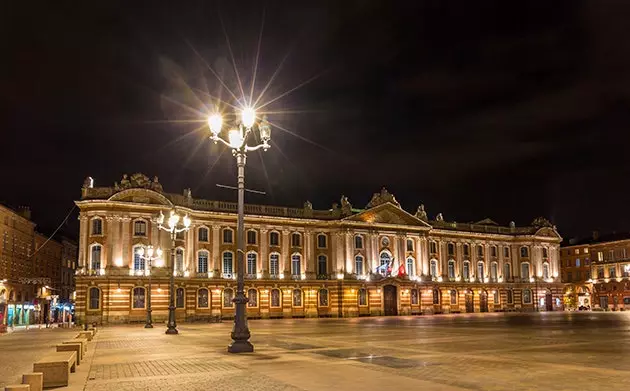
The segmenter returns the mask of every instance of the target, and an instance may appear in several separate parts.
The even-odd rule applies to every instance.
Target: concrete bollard
[[[30,391],[43,391],[43,372],[34,372],[32,373],[23,374],[22,383],[30,385]]]
[[[14,385],[9,385],[5,386],[5,391],[30,391],[30,385],[26,384],[16,384]]]

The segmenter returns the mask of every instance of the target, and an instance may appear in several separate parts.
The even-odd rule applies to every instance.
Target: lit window
[[[589,249],[588,248],[584,248],[583,251],[586,255],[587,254],[589,253]]]
[[[327,307],[328,305],[328,290],[324,289],[320,289],[319,292],[319,306],[322,307]]]
[[[145,258],[141,256],[138,254],[138,250],[143,249],[143,246],[137,246],[133,248],[134,264],[134,270],[139,271],[144,271],[145,269]]]
[[[209,306],[209,293],[208,289],[204,288],[202,288],[198,290],[198,300],[197,307],[200,308],[208,308]]]
[[[134,236],[146,236],[146,232],[147,228],[146,222],[144,221],[139,220],[134,222]]]
[[[324,234],[319,234],[317,237],[317,247],[320,248],[326,248],[327,246],[327,236]]]
[[[578,255],[580,253],[578,248],[577,247],[574,251],[575,254]]]
[[[145,289],[142,287],[137,287],[133,289],[133,295],[132,308],[135,309],[141,309],[145,308]]]
[[[293,307],[301,307],[302,305],[302,291],[299,289],[294,289],[293,292],[292,297],[292,301]]]
[[[380,255],[380,266],[379,270],[381,274],[385,274],[387,271],[387,266],[385,265],[389,265],[391,261],[391,255],[387,252],[382,252]]]
[[[200,227],[198,231],[198,241],[201,242],[208,242],[209,240],[209,232],[207,228],[203,227]]]
[[[415,276],[414,259],[410,257],[411,258],[407,258],[406,263],[407,270],[407,274],[410,276]]]
[[[368,305],[367,294],[367,290],[364,288],[360,288],[358,294],[358,300],[359,306],[366,306]]]
[[[272,289],[271,292],[270,306],[276,308],[280,307],[280,294],[281,294],[279,289]]]
[[[250,231],[247,231],[247,244],[250,245],[255,245],[257,242],[257,236],[256,231],[252,230],[248,230]]]
[[[455,279],[455,261],[453,260],[449,260],[448,265],[448,276],[450,280]]]
[[[491,281],[493,282],[497,282],[498,278],[498,263],[496,262],[492,262],[491,265]]]
[[[231,229],[227,228],[223,230],[223,243],[228,244],[232,244],[233,242],[233,232]]]
[[[597,254],[597,257],[598,261],[603,261],[603,252],[599,251]]]
[[[327,257],[324,255],[319,255],[318,258],[318,276],[323,277],[327,275]],[[358,270],[357,273],[358,275]]]
[[[101,245],[93,245],[91,249],[91,260],[90,264],[91,266],[91,270],[99,270],[101,267],[101,252],[102,248]]]
[[[250,307],[257,307],[258,305],[258,294],[257,290],[252,288],[248,290],[248,301],[247,306]]]
[[[101,235],[102,233],[102,219],[98,218],[93,218],[92,221],[92,235]]]
[[[274,253],[270,255],[270,258],[269,263],[270,261],[269,268],[270,274],[273,276],[277,276],[279,273],[279,254],[275,253]]]
[[[295,254],[293,255],[292,256],[292,275],[296,277],[301,275],[301,257],[299,254]]]
[[[207,273],[208,271],[208,252],[206,251],[200,251],[198,254],[198,272],[201,273]]]
[[[234,291],[230,288],[228,288],[223,290],[223,307],[226,308],[233,308],[234,306],[234,301],[233,303],[234,295]]]
[[[256,275],[257,261],[257,254],[252,252],[251,252],[247,254],[247,274],[251,276],[252,276]]]
[[[271,232],[270,235],[270,246],[279,246],[279,233],[277,232]]]
[[[223,253],[223,275],[230,278],[233,272],[233,253],[227,251]]]

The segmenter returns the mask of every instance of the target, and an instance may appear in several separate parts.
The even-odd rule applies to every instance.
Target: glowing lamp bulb
[[[139,247],[137,251],[136,251],[139,256],[143,256],[144,254],[144,249],[145,248],[141,247],[140,248]]]
[[[243,142],[243,139],[239,130],[237,129],[234,129],[230,130],[228,135],[229,141],[230,146],[235,149],[236,149],[240,148]]]
[[[153,247],[151,246],[149,246],[147,250],[147,253],[148,257],[153,257],[154,251]]]
[[[187,216],[189,215],[185,215],[183,221],[184,225],[186,228],[190,227],[191,223],[191,219]]]
[[[160,248],[159,247],[156,251],[158,257],[161,257],[163,253],[162,249]]]
[[[168,223],[171,228],[174,228],[177,224],[180,218],[179,214],[178,216],[174,211],[171,211],[171,214],[169,218]]]
[[[250,107],[246,107],[248,108],[243,109],[241,113],[241,118],[243,125],[247,128],[251,128],[254,124],[256,116],[256,113],[254,109]]]
[[[216,136],[219,134],[222,127],[222,118],[220,114],[216,113],[211,115],[208,118],[208,122],[211,132]]]

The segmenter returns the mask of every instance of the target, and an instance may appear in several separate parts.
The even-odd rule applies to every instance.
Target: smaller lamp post
[[[162,251],[159,247],[155,252],[152,245],[147,246],[146,254],[143,247],[140,247],[137,252],[137,255],[142,259],[147,261],[149,279],[148,284],[147,309],[145,328],[153,328],[151,315],[152,311],[151,304],[151,296],[152,288],[151,281],[152,265],[152,261],[159,259],[162,255]],[[154,258],[154,254],[157,255]]]
[[[158,228],[170,233],[171,239],[171,266],[170,281],[169,304],[169,314],[166,333],[170,335],[178,334],[175,317],[175,296],[174,287],[175,265],[176,237],[178,233],[188,231],[190,227],[191,221],[187,214],[182,218],[173,210],[171,210],[168,222],[168,226],[163,225],[165,217],[161,210],[157,220]],[[179,225],[180,220],[183,220],[183,227]]]

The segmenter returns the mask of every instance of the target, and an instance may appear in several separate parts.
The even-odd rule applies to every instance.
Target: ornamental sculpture
[[[366,209],[367,209],[389,202],[400,208],[400,205],[392,194],[390,193],[383,187],[379,193],[374,193],[371,201],[367,204]]]

